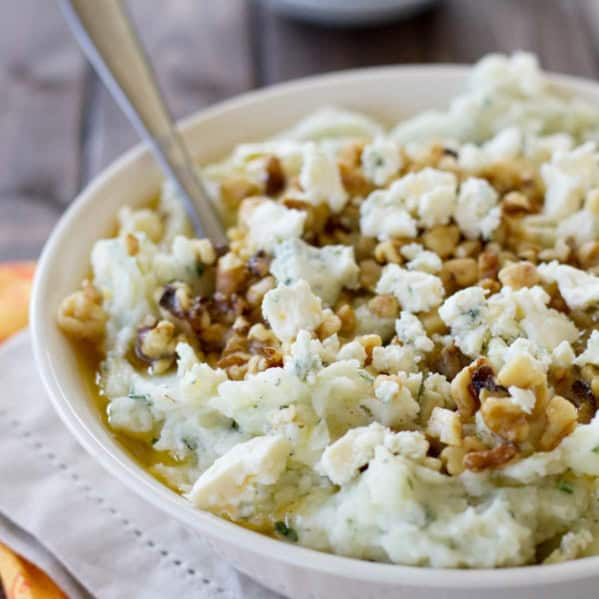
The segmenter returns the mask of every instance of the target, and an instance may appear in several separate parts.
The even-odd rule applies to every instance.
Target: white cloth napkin
[[[0,350],[0,538],[47,572],[72,599],[95,597],[102,599],[143,598],[272,599],[277,596],[237,572],[211,551],[201,537],[142,500],[105,471],[76,442],[54,412],[37,375],[30,346],[29,335],[25,332],[8,341]]]

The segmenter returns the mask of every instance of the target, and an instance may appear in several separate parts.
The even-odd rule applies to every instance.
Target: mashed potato
[[[444,111],[423,113],[388,130],[370,117],[335,108],[325,109],[268,141],[238,145],[224,161],[201,169],[228,229],[229,247],[216,248],[207,240],[193,239],[172,186],[165,184],[156,209],[121,209],[117,237],[96,241],[91,257],[93,276],[62,304],[57,320],[67,334],[97,346],[104,356],[96,374],[112,430],[145,448],[152,473],[185,496],[195,506],[292,543],[362,559],[443,568],[488,568],[563,561],[597,552],[599,505],[599,211],[599,111],[554,89],[531,55],[488,56],[475,66],[465,91]]]

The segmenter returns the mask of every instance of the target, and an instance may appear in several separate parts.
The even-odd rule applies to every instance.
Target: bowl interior
[[[149,200],[159,189],[161,173],[146,149],[139,146],[116,162],[83,191],[63,217],[46,245],[39,264],[32,297],[31,328],[38,367],[57,411],[82,444],[112,473],[164,510],[196,529],[252,549],[302,566],[391,583],[396,581],[432,584],[430,570],[368,563],[314,552],[280,543],[194,509],[184,500],[150,477],[131,460],[104,427],[86,389],[73,349],[55,325],[55,314],[62,299],[79,286],[89,267],[89,255],[95,240],[111,233],[118,208],[124,204],[139,205]],[[352,71],[304,80],[245,95],[193,116],[182,123],[181,130],[192,155],[201,163],[220,158],[237,143],[263,139],[289,126],[307,114],[323,106],[334,105],[366,112],[389,125],[424,109],[444,107],[453,96],[463,89],[467,68],[451,66],[420,67],[413,66]],[[479,572],[444,571],[442,585],[461,584],[466,579],[484,586],[503,581],[505,574],[498,571]],[[599,101],[599,85],[562,76],[558,83],[595,102]],[[537,576],[576,576],[588,570],[583,564],[599,557],[558,566],[542,567]],[[512,570],[515,584],[532,580],[531,567]]]

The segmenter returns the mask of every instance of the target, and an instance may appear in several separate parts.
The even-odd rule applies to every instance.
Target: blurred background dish
[[[340,27],[362,25],[375,25],[385,21],[408,17],[437,3],[440,0],[262,0],[270,3],[271,7],[276,11],[291,17],[322,24]]]

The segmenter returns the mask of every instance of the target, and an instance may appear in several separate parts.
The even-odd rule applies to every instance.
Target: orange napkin
[[[8,263],[0,264],[0,343],[12,334],[26,326],[28,318],[28,304],[35,264],[31,262],[24,263]],[[0,582],[3,586],[7,599],[67,599],[64,594],[44,572],[0,543]]]
[[[28,305],[32,279],[35,265],[32,261],[25,263],[8,263],[0,264],[0,342],[27,325],[28,317]]]

